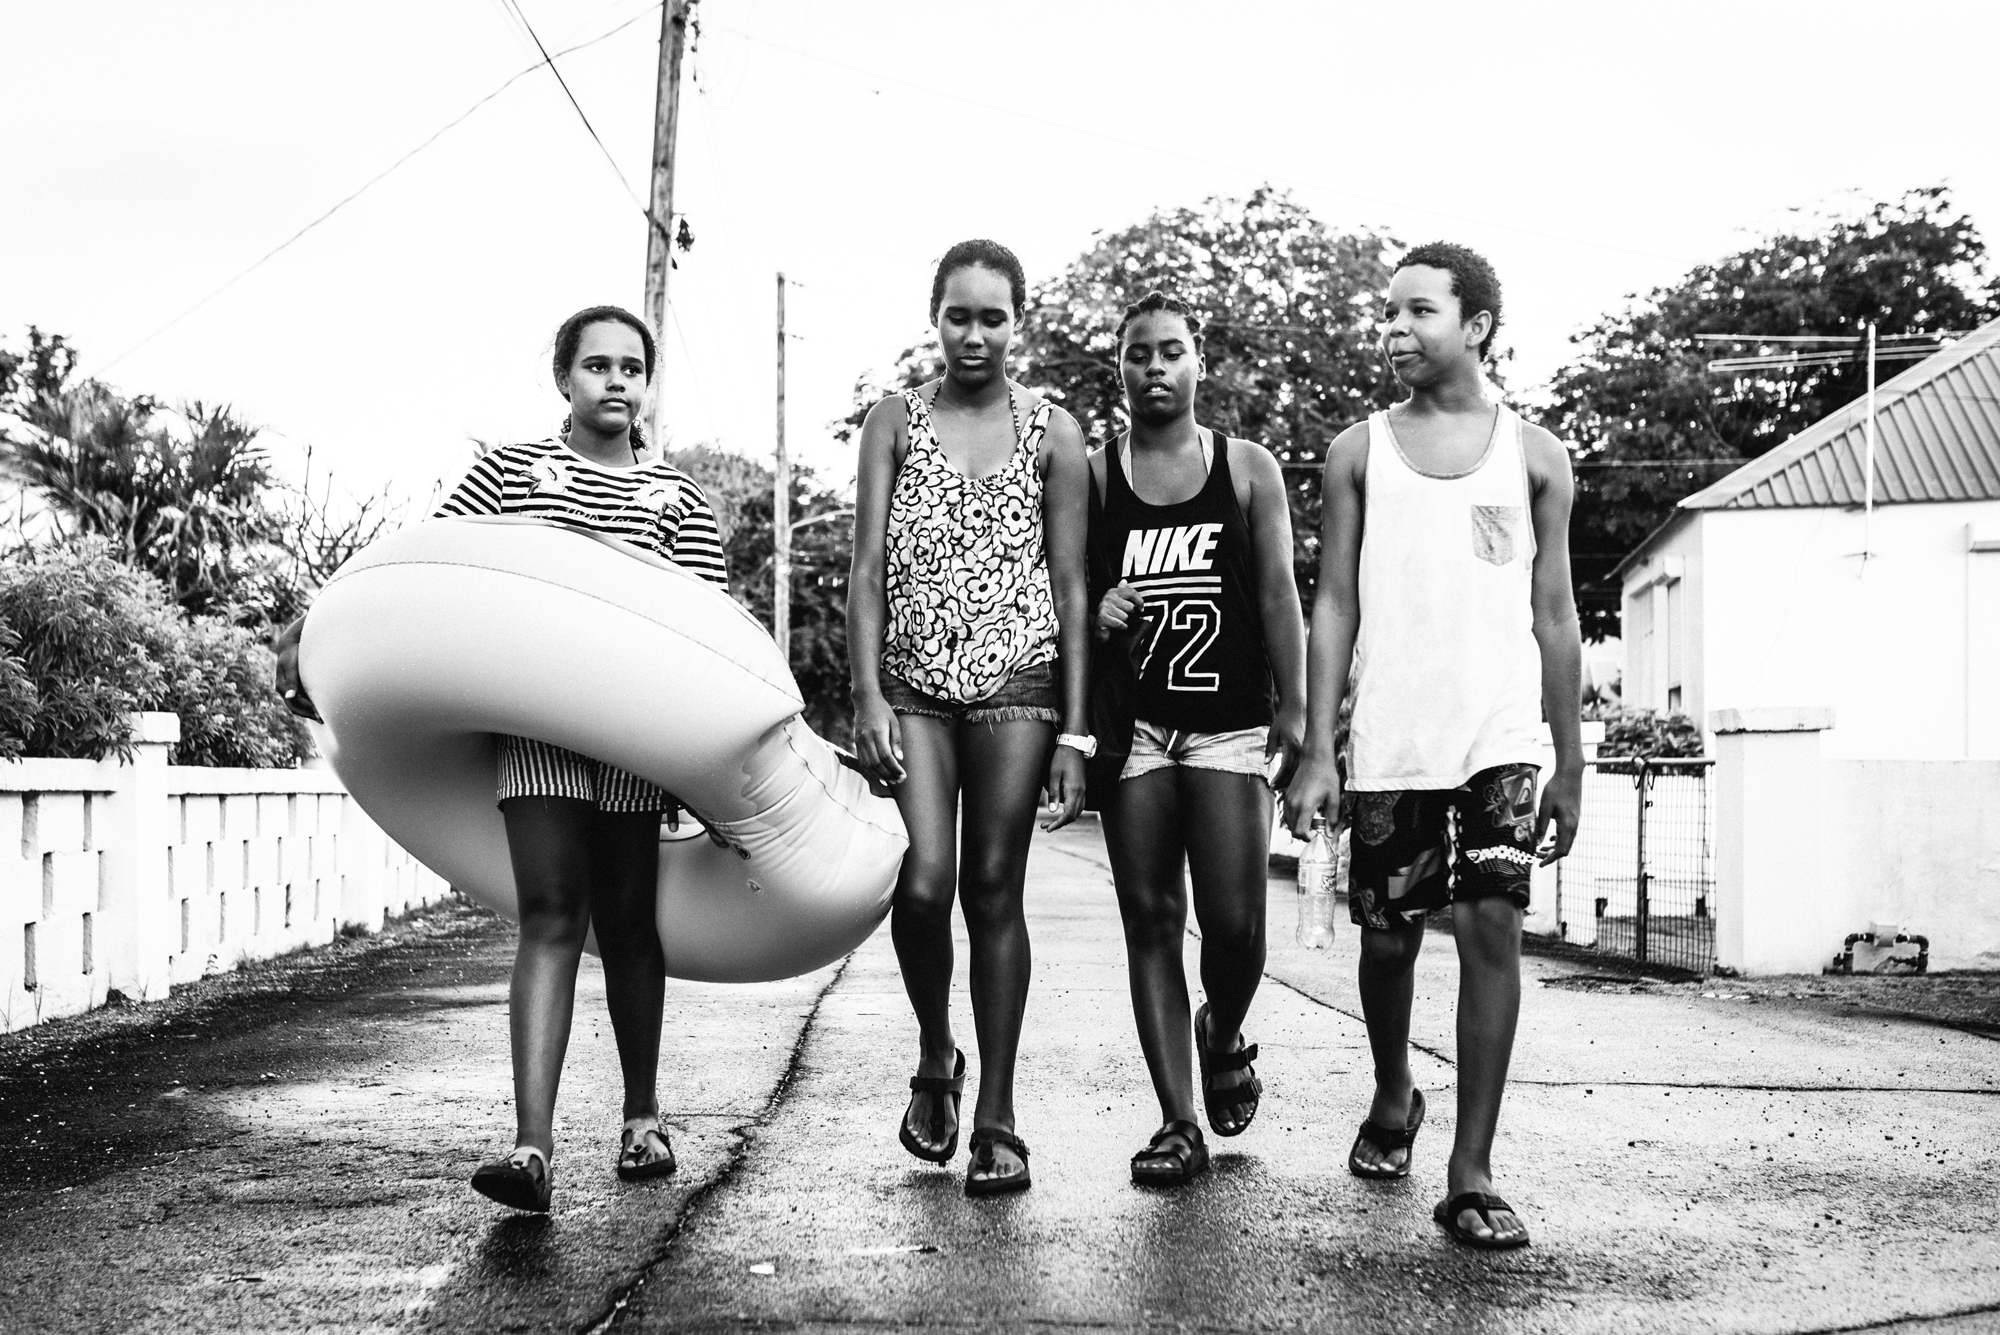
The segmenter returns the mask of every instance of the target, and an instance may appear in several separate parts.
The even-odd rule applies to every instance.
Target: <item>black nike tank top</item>
[[[1135,495],[1124,473],[1117,441],[1105,450],[1107,553],[1115,563],[1115,577],[1138,590],[1145,604],[1142,623],[1131,646],[1138,678],[1134,701],[1136,717],[1166,728],[1217,733],[1265,725],[1271,721],[1271,675],[1263,640],[1250,533],[1234,493],[1227,437],[1213,432],[1214,454],[1206,483],[1194,497],[1174,505],[1151,505]]]

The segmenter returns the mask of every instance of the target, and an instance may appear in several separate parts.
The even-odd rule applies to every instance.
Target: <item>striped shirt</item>
[[[659,457],[621,468],[592,463],[557,439],[497,447],[481,457],[437,510],[437,517],[515,514],[619,538],[676,563],[727,589],[727,571],[719,530],[707,498],[694,480]]]

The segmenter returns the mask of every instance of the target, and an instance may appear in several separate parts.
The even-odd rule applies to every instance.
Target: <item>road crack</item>
[[[1934,1314],[1915,1314],[1891,1317],[1863,1323],[1821,1327],[1799,1332],[1799,1335],[1849,1335],[1853,1333],[1875,1331],[1911,1330],[1979,1315],[2000,1313],[2000,1303],[1986,1303]]]
[[[842,980],[854,957],[850,952],[814,998],[792,1046],[784,1069],[762,1106],[754,1115],[728,1128],[732,1143],[723,1166],[708,1180],[689,1193],[662,1231],[657,1245],[630,1280],[613,1292],[610,1303],[600,1314],[577,1328],[584,1335],[601,1335],[613,1329],[634,1298],[666,1260],[695,1212],[715,1193],[732,1181],[750,1153],[755,1133],[767,1126],[780,1110],[802,1065],[803,1057],[825,1000]]]

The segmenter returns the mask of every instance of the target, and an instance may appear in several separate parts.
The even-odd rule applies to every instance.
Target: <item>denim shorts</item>
[[[1027,720],[1056,724],[1060,722],[1059,699],[1053,664],[1046,662],[1019,669],[990,696],[972,703],[951,701],[925,693],[892,673],[882,672],[882,694],[894,713],[970,723],[992,723]]]
[[[1452,902],[1501,897],[1524,911],[1529,905],[1531,872],[1536,863],[1535,841],[1537,766],[1520,762],[1482,770],[1455,790],[1350,791],[1343,795],[1343,817],[1351,829],[1350,918],[1358,926],[1393,930]]]
[[[1119,777],[1121,782],[1173,766],[1260,776],[1266,775],[1267,726],[1218,732],[1200,732],[1169,729],[1142,719],[1135,721],[1130,752]]]

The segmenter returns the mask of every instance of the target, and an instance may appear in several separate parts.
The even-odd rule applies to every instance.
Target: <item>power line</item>
[[[600,137],[530,22],[516,0],[503,0],[531,39],[543,58],[543,62],[554,76],[594,142],[631,200],[652,227],[660,233],[670,252],[672,240],[664,224],[654,218],[649,207],[637,194]]]
[[[539,62],[517,72],[307,224],[233,276],[94,371],[99,377],[173,328],[307,235],[522,79],[542,68]],[[603,33],[565,49],[559,55],[571,54],[611,38],[651,12],[653,5]]]

